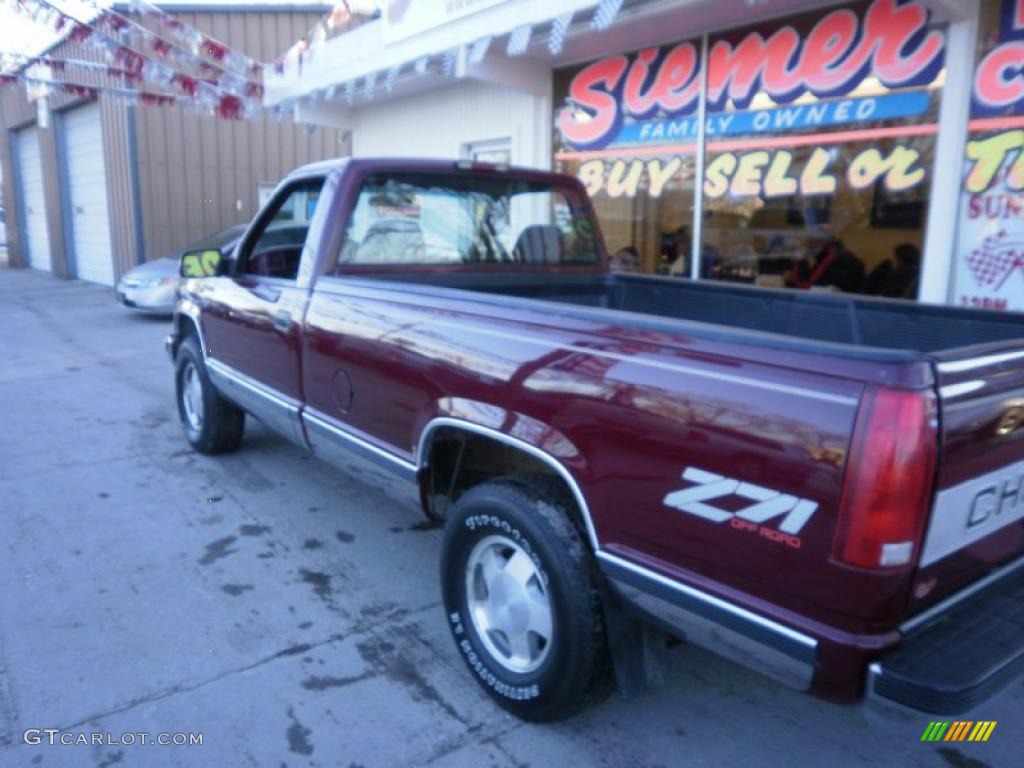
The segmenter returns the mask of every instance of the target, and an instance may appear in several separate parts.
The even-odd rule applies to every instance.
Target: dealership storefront
[[[946,32],[921,5],[878,0],[620,54],[555,72],[555,103],[564,104],[555,121],[555,168],[580,176],[596,203],[610,250],[635,249],[641,271],[916,298],[931,200],[942,94],[950,71],[944,65]],[[960,211],[947,225],[957,227],[953,300],[966,305],[1024,309],[1024,161],[1020,160],[1024,93],[1024,1],[990,0],[983,2]],[[703,171],[703,188],[693,182]]]
[[[694,19],[714,23],[715,3],[657,3],[663,16],[623,13],[616,25],[600,33],[587,24],[569,28],[564,52],[548,53],[551,30],[540,21],[524,55],[514,58],[500,44],[490,43],[492,69],[523,67],[533,78],[478,78],[472,85],[440,81],[430,90],[380,103],[347,105],[355,153],[367,146],[376,154],[407,103],[409,119],[450,97],[464,106],[448,124],[436,107],[422,143],[429,154],[470,155],[474,146],[504,146],[514,162],[553,167],[580,177],[592,195],[616,268],[783,287],[865,293],[1024,311],[1024,0],[945,2],[876,0],[838,5],[793,2],[745,4],[763,20],[750,24],[730,23],[701,29]],[[468,121],[460,88],[496,104],[509,103],[500,95],[531,91],[526,109],[496,110],[493,121],[477,108]],[[413,134],[401,141],[401,154],[417,154],[419,140]],[[477,14],[476,35],[486,28],[487,15]]]

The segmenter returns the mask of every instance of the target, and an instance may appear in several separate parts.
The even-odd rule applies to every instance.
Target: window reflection
[[[708,38],[704,171],[699,212],[696,192],[700,44],[690,41],[613,56],[556,73],[555,92],[560,103],[555,132],[555,168],[579,176],[593,197],[610,253],[636,251],[639,271],[677,276],[696,273],[705,278],[795,289],[851,292],[912,298],[916,296],[929,196],[940,96],[944,80],[945,32],[922,1],[873,0],[719,33]],[[693,254],[693,228],[701,226],[700,254]]]

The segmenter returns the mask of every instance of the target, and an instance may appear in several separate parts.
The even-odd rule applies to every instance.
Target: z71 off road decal
[[[729,522],[731,527],[756,533],[764,538],[799,548],[802,540],[797,536],[817,508],[818,503],[775,490],[688,466],[682,475],[683,479],[696,485],[668,493],[662,501],[665,505],[716,523]],[[755,503],[734,511],[730,511],[714,506],[708,502],[735,496],[747,499]],[[767,521],[782,517],[777,529],[761,525]]]

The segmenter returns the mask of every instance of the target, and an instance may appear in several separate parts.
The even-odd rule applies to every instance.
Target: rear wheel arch
[[[417,452],[421,500],[426,514],[435,519],[442,519],[460,497],[472,488],[498,477],[518,476],[522,481],[542,486],[557,500],[561,501],[584,541],[588,543],[592,552],[597,552],[598,540],[585,494],[573,474],[557,457],[526,441],[491,428],[458,419],[442,417],[428,423],[421,434]]]

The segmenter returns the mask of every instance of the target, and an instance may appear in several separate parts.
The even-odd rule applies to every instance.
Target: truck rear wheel
[[[197,343],[193,336],[184,340],[179,347],[176,356],[176,398],[183,431],[188,442],[198,452],[210,455],[232,452],[239,447],[244,432],[244,411],[226,400],[217,392],[210,379]]]
[[[550,489],[531,485],[529,481],[510,478],[487,482],[469,490],[458,500],[447,521],[441,564],[442,591],[450,629],[461,655],[479,684],[502,708],[527,721],[553,721],[571,716],[610,693],[612,677],[599,596],[595,585],[590,554],[562,504],[551,498]]]

